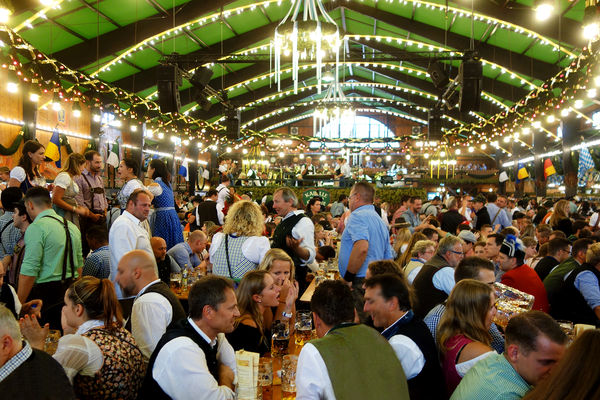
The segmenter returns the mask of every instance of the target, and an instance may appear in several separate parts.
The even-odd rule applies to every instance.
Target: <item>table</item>
[[[272,386],[272,400],[281,400],[282,396],[281,391],[281,381],[279,377],[277,377],[277,371],[281,370],[282,358],[273,358],[273,368],[274,382]],[[296,346],[295,341],[293,333],[290,338],[289,347],[288,345],[289,354],[299,355],[301,350],[302,350],[302,346]]]
[[[305,302],[310,302],[316,288],[316,279],[313,279],[310,283],[306,290],[302,295],[300,299],[300,301]]]

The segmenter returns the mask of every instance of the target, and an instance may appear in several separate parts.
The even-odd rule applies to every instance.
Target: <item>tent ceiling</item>
[[[454,51],[459,55],[470,46],[471,28],[474,34],[474,46],[484,61],[481,115],[461,114],[456,110],[448,111],[448,126],[461,122],[468,123],[505,109],[567,65],[584,44],[581,32],[584,1],[559,0],[560,15],[542,23],[535,20],[532,0],[504,1],[450,2],[447,9],[444,1],[394,0],[385,1],[365,0],[325,1],[325,6],[349,41],[344,53],[347,61],[340,74],[347,83],[355,82],[355,86],[345,85],[345,91],[361,98],[379,98],[383,101],[361,100],[365,107],[394,110],[421,120],[427,119],[423,108],[430,108],[440,94],[426,74],[429,61],[414,56],[424,52]],[[145,0],[56,0],[56,8],[45,8],[36,0],[13,0],[15,11],[9,25],[36,48],[69,66],[145,97],[156,95],[157,67],[161,58],[174,52],[215,63],[221,57],[250,50],[268,55],[268,45],[277,25],[287,12],[291,4],[290,0],[238,1]],[[251,55],[244,60],[214,64],[210,87],[227,90],[231,103],[242,108],[242,124],[261,118],[258,122],[247,125],[251,129],[264,129],[287,119],[299,109],[276,112],[298,103],[316,100],[314,73],[310,70],[300,72],[301,87],[307,88],[295,95],[290,90],[292,84],[289,72],[284,74],[283,95],[278,97],[268,57],[258,58]],[[194,90],[187,81],[181,88],[182,111],[213,122],[224,115],[224,109],[217,103],[208,111],[201,111],[194,101]],[[455,76],[460,60],[446,60],[451,76]],[[382,100],[392,100],[397,103],[386,103]],[[474,21],[470,18],[473,5]]]

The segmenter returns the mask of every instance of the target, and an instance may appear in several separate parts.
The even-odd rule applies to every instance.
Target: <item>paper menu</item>
[[[237,377],[238,380],[236,390],[238,400],[254,400],[258,398],[257,396],[261,387],[258,386],[258,368],[260,355],[258,353],[248,352],[243,350],[239,350],[234,354],[236,355]]]

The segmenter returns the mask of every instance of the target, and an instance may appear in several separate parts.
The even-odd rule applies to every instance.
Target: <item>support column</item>
[[[522,148],[517,142],[513,142],[511,148],[512,154],[512,158],[514,162],[515,180],[515,190],[514,197],[518,199],[522,198],[524,193],[524,180],[519,181],[517,177],[518,177],[518,173],[520,165],[518,161],[521,157],[522,153]]]
[[[577,176],[577,171],[575,164],[577,160],[578,153],[569,149],[578,142],[577,134],[579,129],[579,120],[571,116],[561,121],[561,125],[563,137],[563,158],[562,156],[565,186],[565,196],[569,197],[577,195],[577,185],[578,181]]]
[[[38,103],[30,101],[28,97],[24,93],[22,96],[22,104],[24,127],[23,126],[24,136],[24,141],[35,139],[36,135],[37,115],[37,111]]]
[[[503,170],[502,166],[504,155],[504,154],[498,147],[494,153],[494,157],[498,170],[501,171]],[[499,187],[498,193],[504,195],[506,194],[506,181],[504,182],[500,182],[498,183]]]
[[[188,193],[191,196],[193,196],[197,187],[198,179],[198,162],[197,162],[199,154],[198,141],[192,141],[188,149],[189,154],[188,156],[192,161],[188,165],[188,179],[189,179],[187,187]]]
[[[535,178],[535,193],[537,198],[542,197],[542,198],[546,196],[546,181],[544,175],[544,158],[538,156],[546,152],[545,144],[546,140],[546,134],[542,131],[536,131],[531,134],[533,134],[534,162]]]

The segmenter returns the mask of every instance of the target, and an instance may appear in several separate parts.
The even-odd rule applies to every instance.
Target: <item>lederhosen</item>
[[[63,262],[61,279],[56,281],[35,284],[29,294],[28,301],[34,299],[42,299],[44,304],[42,316],[42,324],[46,322],[50,323],[50,329],[61,329],[61,314],[65,292],[69,287],[73,281],[75,276],[75,267],[72,241],[68,226],[67,220],[63,218],[62,221],[60,219],[50,215],[45,215],[44,218],[50,218],[60,223],[64,226],[66,238],[65,248],[63,256]],[[71,277],[67,278],[67,271],[70,266]]]
[[[89,253],[90,249],[87,243],[86,236],[87,231],[90,227],[95,226],[102,226],[106,227],[106,218],[104,214],[105,210],[96,209],[94,206],[94,200],[95,194],[104,194],[105,192],[104,188],[98,187],[93,187],[87,176],[85,174],[81,174],[88,186],[90,190],[91,194],[91,205],[90,210],[92,213],[102,215],[102,217],[96,222],[89,218],[85,217],[80,218],[80,227],[82,246],[82,252],[85,257]]]

